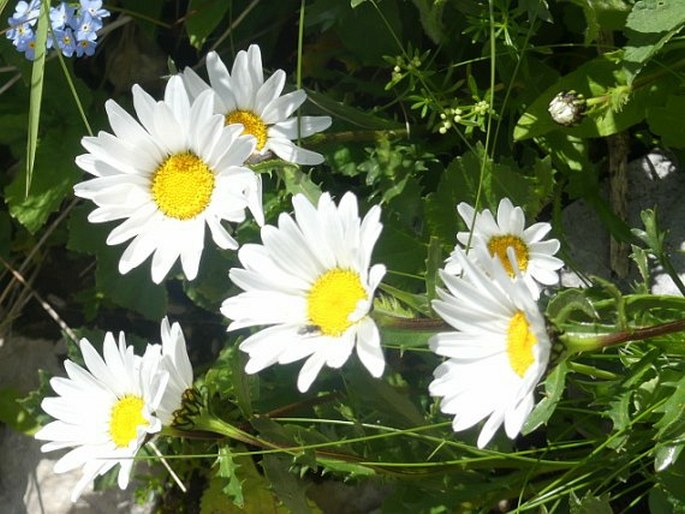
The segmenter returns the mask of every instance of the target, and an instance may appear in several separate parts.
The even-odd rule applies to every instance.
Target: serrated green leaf
[[[657,409],[657,412],[663,412],[663,415],[654,425],[658,430],[656,439],[663,440],[675,437],[682,436],[685,431],[685,375],[677,383],[675,389],[663,406]]]
[[[283,179],[286,190],[293,196],[300,193],[304,195],[309,201],[316,205],[321,194],[321,188],[311,180],[310,176],[306,174],[297,166],[284,166],[280,171],[279,176]]]
[[[219,448],[217,459],[218,465],[217,476],[224,478],[226,482],[222,489],[223,492],[232,499],[233,503],[236,507],[242,508],[245,504],[245,500],[243,492],[242,482],[238,477],[236,472],[242,465],[236,463],[229,446],[226,445]],[[249,471],[249,469],[242,471]]]
[[[320,458],[316,461],[328,471],[330,471],[343,474],[350,479],[373,476],[377,472],[373,469],[356,463],[324,458]]]
[[[570,514],[614,514],[609,501],[610,497],[607,493],[599,497],[594,496],[588,493],[579,500],[573,492],[570,498]]]
[[[307,484],[289,472],[289,462],[292,460],[282,455],[276,455],[270,454],[263,457],[261,465],[270,484],[276,495],[290,512],[294,514],[312,514],[306,495],[306,490]]]
[[[186,31],[189,37],[190,44],[199,50],[213,31],[222,21],[232,3],[224,0],[190,0],[188,5],[186,25]]]
[[[568,369],[567,361],[562,361],[551,371],[545,380],[545,397],[536,405],[526,421],[521,431],[522,434],[528,434],[534,431],[541,425],[547,422],[553,413],[563,393],[565,384],[565,380]]]

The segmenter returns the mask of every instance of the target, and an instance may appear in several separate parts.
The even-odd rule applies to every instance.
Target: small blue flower
[[[40,0],[32,0],[28,3],[22,0],[18,2],[15,8],[15,13],[8,20],[9,25],[13,27],[20,24],[28,23],[32,26],[36,24],[40,9]]]
[[[102,27],[102,21],[98,18],[94,18],[87,12],[82,12],[78,18],[78,24],[76,28],[76,36],[79,41],[85,40],[94,41],[97,39],[96,31]]]
[[[75,17],[76,9],[75,7],[71,6],[65,2],[61,2],[57,7],[50,7],[50,20],[53,31],[61,30],[66,27],[71,26]]]
[[[95,41],[85,40],[81,40],[76,43],[76,56],[81,57],[85,55],[90,56],[94,55],[97,44]]]
[[[81,12],[86,12],[93,18],[101,19],[101,18],[110,16],[111,13],[107,10],[102,8],[102,0],[80,0]]]
[[[74,36],[73,32],[71,28],[68,27],[62,30],[55,30],[54,34],[57,41],[57,45],[60,50],[65,57],[71,57],[76,50],[77,46],[77,42]]]
[[[31,36],[24,39],[19,40],[15,40],[15,45],[18,51],[24,52],[25,56],[28,60],[34,60],[35,56],[35,52],[36,42],[35,36],[31,30]]]

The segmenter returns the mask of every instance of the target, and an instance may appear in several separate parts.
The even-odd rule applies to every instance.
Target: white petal
[[[380,377],[384,371],[385,361],[380,342],[380,335],[377,327],[374,321],[367,317],[361,320],[358,324],[357,331],[357,343],[356,348],[357,354],[364,365],[374,377]]]

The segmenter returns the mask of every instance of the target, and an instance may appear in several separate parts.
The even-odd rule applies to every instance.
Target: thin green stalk
[[[89,136],[93,136],[93,132],[88,120],[86,114],[72,78],[61,52],[56,52],[57,57],[63,72],[66,81],[73,99],[75,103],[80,116],[84,124],[86,130]],[[51,35],[54,36],[50,28]],[[55,47],[57,47],[57,43],[55,41]]]
[[[490,156],[490,137],[492,125],[496,71],[496,51],[494,25],[494,11],[493,0],[488,0],[490,23],[490,93],[488,115],[486,129],[486,135],[483,156],[479,173],[479,181],[476,193],[473,216],[469,223],[469,234],[466,246],[467,252],[469,251],[474,231],[477,214],[480,206],[484,179],[487,164],[494,161]]]
[[[298,54],[296,74],[296,85],[297,89],[302,89],[302,71],[303,49],[304,28],[305,8],[306,0],[301,0],[299,16],[298,33],[298,43],[297,48]],[[297,122],[298,132],[297,137],[298,145],[300,145],[301,137],[301,109],[298,107],[297,114]]]

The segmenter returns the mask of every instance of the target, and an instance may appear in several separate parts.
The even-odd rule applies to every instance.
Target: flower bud
[[[582,95],[572,90],[570,91],[561,91],[553,98],[548,107],[548,111],[555,122],[561,125],[568,127],[574,126],[580,122],[585,113],[585,99]]]

